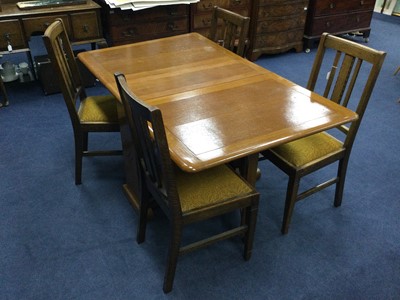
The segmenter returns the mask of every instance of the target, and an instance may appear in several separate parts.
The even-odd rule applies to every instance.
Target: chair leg
[[[77,134],[75,137],[75,183],[76,185],[80,185],[82,182],[81,178],[82,176],[82,168],[83,152],[83,148],[82,150],[83,144],[82,146],[83,140]]]
[[[142,195],[142,198],[140,202],[139,215],[139,222],[137,230],[137,243],[139,244],[145,241],[145,237],[147,222],[148,213],[150,201],[149,200],[149,195]]]
[[[337,207],[341,206],[345,181],[346,173],[347,171],[348,159],[341,159],[339,163],[338,169],[338,173],[337,175],[339,180],[336,184],[334,206]]]
[[[253,244],[255,231],[257,215],[258,211],[258,201],[254,201],[255,203],[249,207],[245,209],[246,213],[246,217],[248,228],[245,238],[244,258],[247,262],[251,257]]]
[[[5,87],[3,82],[1,78],[0,79],[0,91],[3,99],[1,103],[0,101],[0,108],[4,106],[4,107],[9,105],[9,103]]]
[[[289,177],[285,206],[283,219],[282,226],[281,230],[282,234],[287,234],[293,211],[296,200],[300,182],[300,178],[297,174],[291,175]]]
[[[168,258],[166,272],[165,272],[163,288],[164,293],[168,293],[172,290],[175,273],[179,254],[181,240],[182,230],[182,224],[176,224],[175,222],[171,222],[171,237]]]
[[[84,132],[82,138],[82,149],[83,151],[87,151],[88,149],[88,132]]]

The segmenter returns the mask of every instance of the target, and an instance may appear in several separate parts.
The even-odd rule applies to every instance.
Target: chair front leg
[[[253,244],[256,225],[256,223],[258,211],[258,196],[257,199],[253,199],[253,204],[249,207],[245,209],[246,215],[246,219],[248,228],[245,237],[244,259],[247,261],[251,258]]]
[[[282,226],[281,230],[282,234],[287,234],[293,211],[296,201],[298,191],[300,182],[300,177],[297,172],[293,174],[289,175],[289,182],[288,180],[286,199],[283,219]]]
[[[82,181],[81,182],[82,172],[82,164],[83,156],[82,141],[82,137],[78,134],[76,134],[75,137],[75,183],[76,185],[80,185]]]

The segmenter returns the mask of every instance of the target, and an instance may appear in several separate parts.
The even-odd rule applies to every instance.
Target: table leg
[[[242,159],[242,161],[240,167],[239,167],[241,175],[252,185],[255,186],[255,185],[257,178],[258,156],[259,158],[258,152],[257,154],[253,154],[246,157]]]

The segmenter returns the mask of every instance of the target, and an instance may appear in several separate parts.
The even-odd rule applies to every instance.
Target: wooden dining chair
[[[246,47],[248,42],[248,35],[250,18],[219,7],[218,6],[214,6],[211,22],[211,25],[209,38],[229,50],[243,57],[245,56]]]
[[[259,199],[259,195],[254,188],[228,166],[223,165],[195,173],[186,173],[179,169],[171,160],[161,111],[156,107],[148,105],[140,100],[129,90],[123,74],[115,74],[118,87],[131,129],[141,171],[142,192],[140,198],[140,209],[137,242],[142,243],[145,239],[147,218],[151,200],[155,200],[161,209],[169,219],[170,225],[170,238],[167,263],[164,280],[163,290],[166,294],[172,290],[176,267],[179,256],[221,240],[237,236],[243,236],[244,245],[244,260],[250,259],[255,230]],[[183,246],[181,240],[184,226],[231,212],[237,210],[243,213],[242,221],[238,220],[237,226],[215,235]]]
[[[73,51],[62,20],[57,18],[46,30],[43,37],[44,43],[53,66],[59,79],[60,86],[69,114],[73,126],[75,145],[75,184],[81,184],[82,170],[82,161],[84,156],[122,155],[122,150],[88,150],[88,140],[90,132],[119,132],[120,129],[118,120],[117,109],[117,100],[111,95],[91,96],[87,96]]]
[[[0,91],[2,99],[1,97],[0,101],[1,100],[0,104],[0,108],[3,107],[8,106],[9,104],[9,102],[5,87],[3,80],[0,75]]]
[[[295,203],[331,185],[336,184],[334,207],[341,206],[347,168],[352,147],[358,130],[385,57],[387,53],[373,49],[349,40],[324,33],[321,38],[309,79],[307,87],[310,91],[315,91],[317,84],[322,81],[325,85],[323,96],[339,104],[354,110],[358,115],[358,120],[337,128],[338,132],[324,132],[316,134],[273,148],[262,153],[262,159],[267,158],[289,176],[283,220],[281,232],[287,234]],[[331,179],[300,192],[300,179],[309,174],[335,162],[338,163],[337,174]],[[353,93],[354,89],[358,92]]]

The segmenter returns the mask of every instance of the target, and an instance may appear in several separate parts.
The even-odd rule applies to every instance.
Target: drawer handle
[[[203,3],[203,8],[206,9],[212,9],[214,5],[213,4],[211,1],[210,3],[207,4],[209,5],[205,5],[205,3]]]
[[[208,26],[211,24],[211,19],[202,19],[202,21],[203,25]]]
[[[178,31],[179,29],[175,24],[174,22],[170,23],[167,23],[167,29],[170,31]]]
[[[243,2],[241,0],[234,0],[234,3],[239,5]]]
[[[358,15],[356,18],[356,22],[359,23],[360,21],[360,17]]]
[[[172,9],[168,11],[168,14],[171,16],[175,16],[179,15],[179,13],[176,9]]]
[[[331,10],[332,9],[335,8],[335,4],[331,2],[329,6]]]
[[[45,22],[43,25],[44,29],[47,29],[50,25],[50,23],[49,22]]]
[[[331,25],[331,24],[328,20],[328,22],[326,22],[326,26],[328,29]]]
[[[83,30],[83,32],[88,33],[89,31],[89,26],[86,24],[82,26]]]
[[[134,37],[136,34],[136,28],[130,28],[132,29],[128,29],[127,31],[122,32],[122,35],[125,37]]]
[[[360,2],[361,7],[363,4],[364,6],[364,1],[362,0]]]

